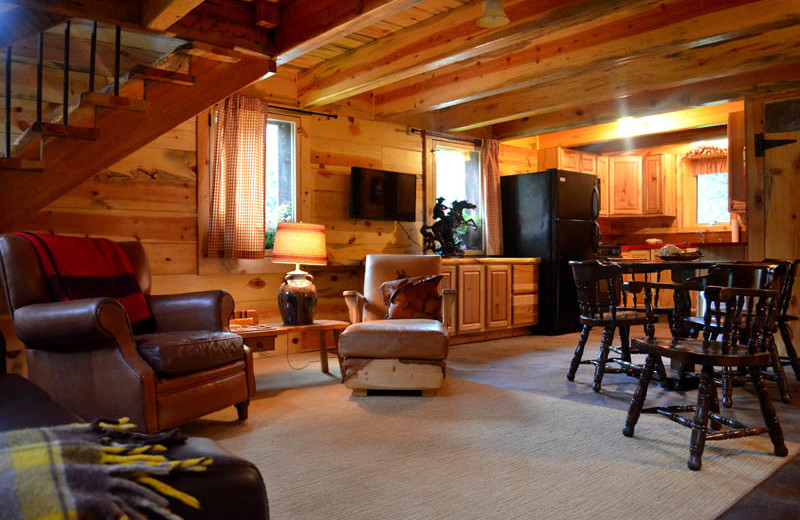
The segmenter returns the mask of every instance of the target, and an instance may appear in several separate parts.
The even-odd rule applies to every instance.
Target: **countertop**
[[[734,247],[747,247],[747,242],[700,242],[696,243],[691,243],[673,244],[683,249],[689,248]],[[620,246],[622,250],[635,250],[658,249],[666,245],[666,243],[654,244],[624,245]]]

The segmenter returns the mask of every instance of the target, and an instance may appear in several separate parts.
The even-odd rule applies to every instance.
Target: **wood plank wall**
[[[410,135],[404,126],[369,120],[363,100],[353,100],[350,105],[337,107],[340,114],[337,119],[305,115],[300,118],[299,148],[300,218],[306,221],[324,223],[327,227],[328,254],[331,260],[348,265],[311,270],[319,293],[318,318],[347,320],[347,314],[341,292],[350,289],[362,289],[362,269],[352,263],[371,253],[417,253],[421,251],[419,229],[423,219],[422,141],[419,135]],[[153,277],[153,293],[162,294],[224,288],[233,294],[239,309],[257,309],[262,322],[280,321],[275,299],[285,268],[274,266],[266,272],[221,272],[199,275],[197,209],[197,122],[192,118],[88,181],[20,224],[17,229],[70,235],[141,241],[149,255]],[[350,166],[378,168],[414,174],[418,177],[417,222],[372,221],[348,217]],[[272,83],[263,82],[247,90],[246,94],[266,97],[272,103],[290,104],[294,82],[290,74],[278,74]],[[536,171],[536,155],[520,148],[501,146],[500,166],[503,175]],[[10,351],[23,348],[15,336],[5,304],[1,304],[0,328],[8,339]],[[15,371],[21,371],[21,355],[11,361]]]

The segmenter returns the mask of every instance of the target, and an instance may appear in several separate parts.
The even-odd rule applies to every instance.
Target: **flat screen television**
[[[416,221],[416,175],[410,174],[358,167],[351,167],[350,217],[377,220]]]

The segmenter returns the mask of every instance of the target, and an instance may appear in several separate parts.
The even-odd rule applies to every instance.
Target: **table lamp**
[[[327,265],[325,234],[325,226],[318,224],[283,222],[277,224],[272,253],[272,262],[295,264],[296,268],[285,275],[284,281],[278,292],[278,304],[284,325],[307,325],[312,324],[317,302],[317,291],[310,274],[300,269],[300,264],[313,265]]]

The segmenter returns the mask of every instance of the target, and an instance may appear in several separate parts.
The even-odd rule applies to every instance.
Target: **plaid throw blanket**
[[[16,234],[28,240],[36,249],[48,283],[53,301],[60,301],[99,297],[111,297],[120,302],[127,312],[133,331],[138,334],[153,331],[153,317],[146,299],[139,286],[131,261],[120,245],[108,239],[72,237],[26,233]]]
[[[203,472],[212,461],[208,458],[169,460],[161,454],[171,444],[183,442],[185,438],[175,430],[155,435],[147,435],[128,432],[133,426],[125,419],[117,421],[97,421],[93,423],[11,431],[0,434],[0,520],[37,520],[110,519],[143,520],[150,518],[177,520],[181,518],[168,511],[168,496],[195,508],[201,508],[197,499],[166,484],[154,477],[176,471]]]

